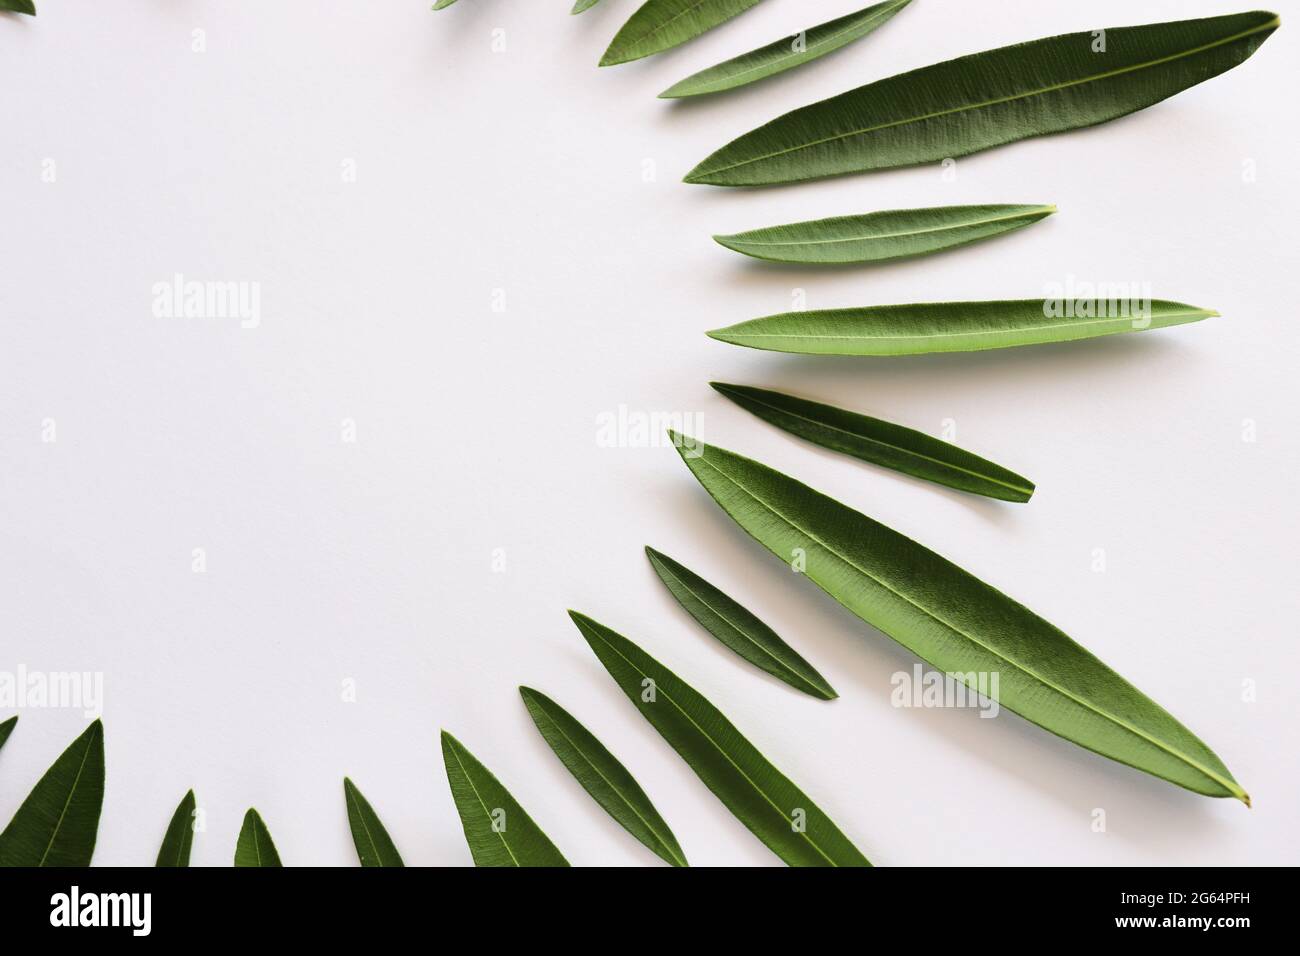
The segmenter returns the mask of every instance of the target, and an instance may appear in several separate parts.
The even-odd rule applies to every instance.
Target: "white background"
[[[574,606],[632,637],[706,694],[879,865],[1293,863],[1297,852],[1297,412],[1295,22],[1287,24],[1242,66],[1142,113],[1095,129],[1012,145],[958,161],[951,183],[937,165],[774,189],[732,191],[678,181],[713,148],[784,111],[904,69],[1041,35],[1244,10],[1226,2],[917,1],[872,36],[815,64],[731,94],[675,106],[654,94],[694,70],[864,5],[864,0],[768,3],[693,43],[638,64],[598,70],[595,62],[635,3],[609,0],[574,18],[568,0],[466,0],[436,15],[420,2],[42,3],[38,19],[0,16],[0,579],[3,583],[3,669],[104,671],[107,780],[97,864],[150,864],[176,801],[193,786],[207,815],[194,862],[228,866],[244,809],[259,807],[287,864],[355,865],[340,780],[353,776],[412,865],[469,863],[435,739],[446,727],[492,768],[575,864],[655,864],[655,859],[596,807],[544,746],[515,691],[522,682],[546,691],[598,734],[642,782],[695,864],[774,864],[778,860],[729,815],[615,688],[564,614]],[[932,547],[1044,614],[1173,712],[1220,754],[1256,805],[1204,798],[1090,754],[1008,713],[891,708],[890,676],[915,660],[755,545],[710,500],[669,448],[599,448],[596,420],[618,408],[703,415],[702,438],[773,464]],[[882,360],[803,358],[744,350],[707,339],[703,330],[789,308],[796,287],[813,308],[927,300],[1032,297],[1067,278],[1150,283],[1154,295],[1219,309],[1224,317],[1170,331],[992,353]],[[713,244],[709,234],[874,209],[980,202],[1057,202],[1060,214],[1012,235],[937,256],[879,267],[805,270],[752,263]],[[709,379],[774,386],[937,433],[952,418],[959,444],[1033,478],[1040,489],[1027,507],[986,501],[877,470],[789,438],[713,394]],[[734,658],[674,605],[641,554],[646,543],[664,550],[738,598],[805,654],[843,695],[830,705],[803,696]],[[0,760],[0,821],[88,720],[77,711],[26,709]],[[262,323],[154,317],[151,286],[172,277],[261,283]],[[192,549],[206,549],[207,573],[191,573]],[[342,420],[356,420],[356,444],[339,440]]]

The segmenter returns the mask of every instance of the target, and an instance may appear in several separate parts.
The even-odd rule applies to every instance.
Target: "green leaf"
[[[682,458],[710,495],[747,532],[784,561],[801,554],[806,576],[858,617],[887,634],[929,664],[1046,729],[1099,754],[1206,795],[1250,800],[1217,756],[1177,720],[1064,633],[1007,596],[918,543],[775,470],[734,453],[692,440]]]
[[[970,205],[882,211],[868,214],[839,217],[768,227],[731,235],[714,236],[716,243],[754,258],[787,263],[840,264],[881,261],[918,256],[957,247],[1022,228],[1056,212],[1055,205]]]
[[[268,829],[256,809],[250,808],[246,814],[238,838],[234,861],[234,867],[282,867],[281,861]]]
[[[832,20],[696,73],[659,94],[661,98],[682,98],[727,91],[781,73],[827,54],[871,33],[907,5],[911,0],[885,0],[857,12]]]
[[[571,10],[571,15],[575,15],[584,12],[594,6],[600,0],[575,0],[574,6]]]
[[[456,0],[436,0],[432,8],[434,10],[440,10],[450,6],[456,2]]]
[[[717,340],[757,349],[810,354],[877,356],[969,351],[1078,340],[1105,335],[1157,329],[1199,321],[1220,313],[1176,302],[1092,299],[1076,300],[1031,299],[1000,301],[925,303],[783,313],[754,319],[706,333]]]
[[[790,866],[870,866],[869,862],[813,801],[778,770],[709,701],[631,641],[586,616],[570,610],[570,616],[602,664],[631,701],[716,796],[757,837]]]
[[[564,765],[594,800],[634,837],[667,863],[685,868],[688,863],[673,833],[634,778],[603,744],[570,714],[541,692],[521,686],[519,690],[530,715],[544,739]]]
[[[2,748],[18,722],[18,716],[16,715],[0,723],[0,748]]]
[[[701,577],[667,556],[647,546],[645,550],[653,568],[679,604],[707,631],[745,660],[803,692],[823,700],[836,699],[838,695],[825,679],[805,660],[770,628],[745,608]]]
[[[953,445],[913,429],[831,406],[760,388],[712,382],[713,388],[753,414],[777,427],[826,448],[909,475],[960,490],[1021,504],[1030,500],[1035,487],[1028,479]]]
[[[686,176],[686,182],[733,186],[783,183],[923,163],[958,157],[1021,139],[1094,125],[1140,110],[1225,71],[1246,60],[1280,24],[1276,13],[1258,11],[1233,15],[1068,34],[977,53],[880,80],[786,114],[742,136],[710,155]]]
[[[345,802],[349,824],[360,862],[363,867],[403,867],[404,863],[382,823],[364,796],[348,777],[344,777]]]
[[[102,721],[96,720],[62,753],[37,783],[0,836],[0,866],[49,867],[89,867],[93,855],[103,798],[105,774]]]
[[[600,66],[620,64],[658,53],[690,40],[756,5],[761,0],[646,0],[614,37],[600,62]]]
[[[449,733],[441,731],[441,745],[449,784],[473,859],[476,866],[567,867],[569,863],[546,835],[492,773]]]
[[[0,0],[0,11],[8,11],[36,16],[36,11],[33,0]]]
[[[156,861],[155,866],[173,868],[189,866],[193,839],[194,814],[196,806],[195,794],[192,789],[187,792],[178,805],[172,816],[164,836]]]

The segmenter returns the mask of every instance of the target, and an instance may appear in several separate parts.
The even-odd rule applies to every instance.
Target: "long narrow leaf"
[[[814,443],[873,464],[964,491],[1013,502],[1029,502],[1035,487],[1030,480],[951,444],[915,430],[839,408],[764,389],[713,382],[711,387],[752,413],[775,426]]]
[[[349,825],[360,862],[363,867],[403,867],[404,863],[384,826],[364,796],[349,778],[344,777],[345,801]]]
[[[233,866],[243,868],[259,868],[282,867],[281,861],[268,829],[257,810],[251,807],[246,813],[238,838]]]
[[[600,0],[576,0],[571,10],[571,15],[575,15],[584,12],[594,6]]]
[[[93,855],[103,798],[105,773],[102,723],[97,719],[62,753],[37,783],[0,836],[0,866],[47,867],[89,867]]]
[[[647,546],[645,550],[653,568],[678,603],[707,631],[745,660],[803,692],[823,700],[835,699],[838,695],[824,677],[762,621],[734,600],[704,579],[676,561]]]
[[[0,723],[0,748],[2,748],[18,722],[18,716],[16,715]]]
[[[646,0],[614,37],[600,61],[600,67],[628,62],[658,53],[688,41],[756,5],[761,0]]]
[[[568,867],[568,862],[547,836],[493,774],[450,734],[443,730],[441,734],[442,751],[449,784],[475,866]]]
[[[1194,322],[1220,314],[1215,311],[1171,301],[1152,300],[1142,303],[1117,300],[1026,300],[926,303],[784,313],[758,318],[708,332],[709,337],[736,345],[775,351],[811,354],[874,356],[970,351],[1079,340],[1106,335],[1151,330]]]
[[[1217,756],[1177,720],[1064,633],[1007,596],[918,543],[775,470],[734,453],[691,440],[683,460],[711,496],[748,533],[784,561],[800,555],[805,575],[849,610],[955,680],[983,693],[996,685],[993,695],[1001,704],[1054,733],[1102,755],[1208,796],[1249,799]]]
[[[677,840],[637,781],[603,744],[569,713],[541,692],[520,686],[520,694],[538,730],[559,759],[591,797],[634,837],[671,866],[685,867],[689,865]]]
[[[926,163],[964,155],[1025,138],[1094,125],[1140,110],[1234,67],[1248,58],[1280,24],[1276,13],[1257,11],[1232,15],[1067,34],[973,54],[884,79],[788,113],[716,150],[685,177],[687,182],[734,186],[792,182],[862,171]]]
[[[432,8],[435,11],[447,8],[448,7],[456,2],[456,0],[436,0]]]
[[[570,616],[600,661],[635,706],[729,810],[781,859],[791,866],[870,866],[869,862],[813,801],[768,761],[708,700],[628,639],[584,615],[570,611]]]
[[[907,5],[911,0],[886,0],[851,14],[832,20],[696,73],[659,94],[660,98],[682,98],[727,91],[781,73],[827,54],[871,33]]]
[[[789,263],[840,264],[883,261],[928,254],[990,238],[1028,226],[1056,212],[1055,205],[1003,205],[954,206],[884,211],[767,227],[736,234],[714,236],[715,241],[727,248],[758,259]]]
[[[155,863],[156,867],[174,868],[189,867],[193,839],[194,813],[196,806],[196,798],[192,788],[183,797],[174,812],[167,828]]]

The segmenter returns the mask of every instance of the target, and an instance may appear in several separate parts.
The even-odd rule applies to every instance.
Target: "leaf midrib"
[[[931,233],[971,228],[1049,213],[1053,207],[1042,206],[1009,215],[968,220],[955,224],[948,224],[929,228],[908,230],[900,232],[846,237],[842,238],[774,241],[743,239],[743,235],[724,236],[719,238],[731,239],[739,245],[766,246],[830,245],[854,242],[869,242],[923,235]]]
[[[1037,681],[1047,688],[1056,692],[1182,761],[1236,796],[1241,791],[1240,785],[1232,785],[1221,776],[1180,751],[1173,748],[1120,718],[1099,708],[1039,674],[1035,671],[995,650],[893,588],[829,545],[817,535],[799,525],[758,496],[742,483],[703,458],[699,459],[772,514],[810,538],[832,555],[856,570],[885,590],[907,603],[926,616]]]
[[[450,748],[460,769],[476,798],[486,817],[491,821],[491,814],[484,801],[472,777],[461,758],[459,752],[459,748],[453,744]],[[511,848],[503,833],[496,831],[489,822],[489,831],[498,837],[509,856],[514,866],[519,867],[521,866]]]
[[[350,787],[347,792],[348,801],[355,811],[356,816],[360,823],[364,834],[377,861],[382,865],[381,855],[370,830],[364,814],[354,793]]]
[[[1156,66],[1201,53],[1277,26],[1279,18],[1275,17],[1267,23],[1210,43],[1153,60],[1009,96],[876,125],[849,131],[726,165],[700,171],[702,175],[714,175],[739,167],[785,155],[831,142],[902,125],[920,122],[948,115],[974,110],[1044,94]]]
[[[37,865],[42,868],[61,830],[65,816],[78,787],[85,765],[92,747],[95,734],[88,740],[71,787],[65,800],[64,804],[46,847]]]
[[[771,798],[730,756],[713,738],[679,703],[656,682],[657,691],[675,707],[678,711],[753,788],[782,819],[788,820],[783,810]],[[638,673],[645,677],[649,675],[599,634],[595,634],[612,652],[616,654]],[[833,866],[838,867],[838,863],[830,856],[804,831],[799,834],[817,853]],[[585,631],[590,629],[584,626]]]

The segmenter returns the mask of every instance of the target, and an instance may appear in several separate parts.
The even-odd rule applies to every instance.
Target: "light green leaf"
[[[0,866],[49,867],[89,867],[93,855],[103,798],[105,773],[102,723],[97,719],[62,753],[37,783],[0,836]]]
[[[189,866],[193,839],[194,812],[196,807],[196,798],[192,788],[183,797],[173,814],[166,831],[155,863],[156,867],[176,868]]]
[[[2,748],[18,722],[18,716],[16,715],[0,723],[0,748]]]
[[[600,0],[576,0],[571,11],[571,15],[575,15],[584,12],[594,6]]]
[[[688,41],[756,5],[761,0],[646,0],[614,37],[600,62],[600,66],[620,64],[658,53]]]
[[[891,637],[937,669],[1056,734],[1097,753],[1205,795],[1250,800],[1217,756],[1182,724],[1069,637],[1015,601],[920,544],[773,469],[731,452],[691,440],[681,457],[710,495],[741,527],[782,560],[803,554],[803,574],[854,614]]]
[[[969,55],[884,79],[790,112],[737,139],[710,155],[686,176],[686,182],[733,186],[781,183],[943,160],[1022,139],[1094,125],[1140,110],[1236,66],[1248,58],[1279,25],[1277,14],[1258,11],[1233,15],[1068,34]]]
[[[360,862],[363,867],[403,867],[404,863],[384,826],[364,796],[349,778],[344,777],[345,801],[349,825]]]
[[[8,11],[36,16],[36,12],[33,0],[0,0],[0,11]]]
[[[453,736],[443,730],[441,744],[449,784],[472,856],[476,866],[568,867],[568,862],[547,836],[491,772],[484,766]]]
[[[434,10],[440,10],[450,6],[456,2],[456,0],[436,0],[432,8]]]
[[[886,0],[852,14],[832,20],[696,73],[659,94],[661,98],[682,98],[727,91],[778,74],[825,55],[871,33],[907,5],[911,0]]]
[[[870,866],[869,862],[813,801],[769,762],[708,700],[628,639],[584,615],[570,611],[571,617],[600,661],[635,706],[729,810],[781,859],[791,866]]]
[[[256,809],[250,808],[246,813],[238,838],[234,861],[234,867],[283,867],[268,829]]]
[[[536,690],[521,686],[519,690],[531,717],[548,745],[580,784],[602,808],[633,836],[668,864],[680,867],[689,866],[676,838],[635,779],[604,745],[570,714],[548,697]]]
[[[653,568],[679,604],[707,631],[745,660],[803,692],[823,700],[836,699],[838,695],[825,679],[805,660],[769,627],[745,608],[701,577],[667,556],[647,546],[645,550]]]
[[[789,224],[712,237],[723,246],[754,258],[789,263],[841,264],[882,261],[923,255],[976,242],[1025,227],[1056,212],[1055,205],[971,205],[885,211]]]
[[[1085,300],[1028,300],[926,303],[784,313],[758,318],[706,333],[717,340],[757,349],[810,354],[876,356],[969,351],[1068,341],[1175,326],[1217,316],[1218,312],[1171,301]]]
[[[1014,502],[1029,502],[1035,487],[1028,479],[953,445],[913,429],[831,406],[765,389],[713,382],[711,387],[752,413],[777,427],[819,445],[886,468],[963,491]]]

